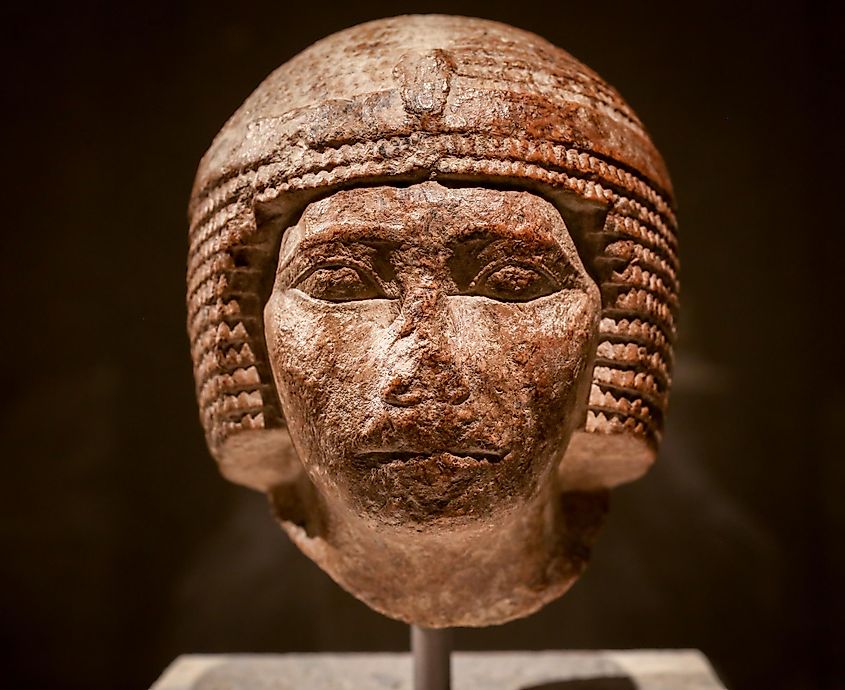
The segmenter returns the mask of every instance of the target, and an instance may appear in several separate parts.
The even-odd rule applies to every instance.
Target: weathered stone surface
[[[724,690],[704,656],[695,650],[652,651],[648,650],[564,652],[559,651],[525,652],[457,653],[452,660],[454,687],[458,690]],[[411,690],[411,660],[408,654],[292,654],[259,656],[229,656],[195,655],[179,657],[150,690]]]
[[[608,488],[639,477],[654,460],[668,393],[677,302],[677,250],[669,175],[638,119],[614,90],[568,54],[536,36],[498,23],[457,17],[420,16],[386,19],[352,28],[319,42],[271,74],[225,126],[200,164],[191,204],[188,308],[198,397],[210,447],[228,479],[269,493],[277,517],[298,546],[348,590],[385,615],[428,627],[490,625],[529,614],[568,589],[583,569],[606,509]]]
[[[427,181],[407,188],[371,187],[342,191],[308,206],[298,224],[285,232],[274,289],[264,311],[271,366],[298,455],[319,499],[291,506],[289,492],[273,494],[277,513],[298,545],[338,581],[378,611],[427,625],[468,625],[520,616],[565,591],[580,570],[590,531],[570,530],[555,473],[586,397],[600,311],[599,290],[582,265],[561,216],[550,203],[531,193],[475,188],[451,188]],[[600,519],[605,502],[600,496],[588,502],[592,524]]]

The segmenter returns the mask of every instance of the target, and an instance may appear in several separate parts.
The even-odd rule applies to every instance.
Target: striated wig
[[[602,297],[602,312],[588,407],[560,468],[564,491],[605,488],[639,477],[654,460],[667,402],[678,301],[676,222],[670,181],[662,159],[635,114],[614,89],[573,57],[536,35],[488,20],[433,15],[384,19],[357,26],[321,40],[273,72],[227,122],[200,163],[190,203],[190,245],[188,267],[188,324],[201,417],[210,448],[228,479],[267,491],[290,477],[295,460],[268,360],[262,311],[271,289],[282,234],[309,203],[343,188],[368,185],[405,185],[436,178],[441,183],[523,190],[543,196],[557,207]]]

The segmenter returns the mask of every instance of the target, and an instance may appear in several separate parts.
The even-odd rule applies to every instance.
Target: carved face
[[[448,186],[428,182],[407,187],[371,187],[341,191],[307,206],[297,225],[285,231],[274,288],[263,312],[271,366],[293,442],[306,471],[323,500],[371,522],[418,529],[457,527],[504,516],[532,499],[553,478],[572,431],[583,415],[600,310],[599,290],[585,270],[559,212],[545,199],[527,192]]]

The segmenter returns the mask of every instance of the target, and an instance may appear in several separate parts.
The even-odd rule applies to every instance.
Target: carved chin
[[[370,537],[331,529],[315,534],[289,521],[283,521],[282,526],[297,546],[323,569],[341,586],[372,608],[391,618],[426,627],[452,627],[497,625],[529,615],[566,592],[582,573],[589,559],[591,547],[603,523],[607,508],[607,491],[548,495],[549,503],[533,515],[523,514],[522,530],[495,529],[478,532],[430,531],[421,529],[413,539],[376,530],[367,531]],[[425,563],[424,567],[409,567],[410,563]]]

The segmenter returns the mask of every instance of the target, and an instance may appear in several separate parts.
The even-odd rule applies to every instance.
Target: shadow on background
[[[629,678],[625,677],[614,676],[612,677],[606,677],[586,679],[574,679],[554,681],[522,688],[519,690],[638,690],[639,686]]]

